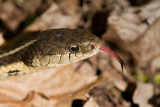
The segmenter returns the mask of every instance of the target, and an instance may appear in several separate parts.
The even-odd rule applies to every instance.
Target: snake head
[[[101,40],[96,36],[92,34],[85,30],[77,29],[49,29],[51,30],[43,31],[37,36],[41,38],[35,40],[35,42],[28,46],[26,50],[30,50],[28,51],[26,51],[23,57],[23,62],[28,65],[33,67],[48,68],[52,68],[56,66],[59,66],[82,60],[83,59],[90,57],[97,53],[99,50],[100,45],[101,47]]]
[[[125,65],[124,64],[120,57],[115,53],[107,48],[102,47],[101,44],[101,40],[96,36],[85,30],[79,29],[51,29],[40,33],[37,38],[32,40],[34,42],[26,48],[26,51],[22,59],[25,64],[29,66],[35,67],[48,68],[52,68],[56,66],[59,66],[82,60],[92,56],[96,54],[99,50],[102,50],[108,53],[117,59],[121,64],[121,65]]]
[[[71,39],[65,43],[67,44],[65,48],[68,52],[69,54],[69,58],[70,62],[75,62],[80,60],[85,59],[94,55],[98,52],[101,45],[101,40],[96,36],[85,30],[78,29],[74,29],[73,28],[72,33],[70,37]]]

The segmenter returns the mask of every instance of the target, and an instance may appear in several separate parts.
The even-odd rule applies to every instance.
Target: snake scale
[[[104,50],[104,49],[101,45],[101,40],[96,36],[92,34],[85,30],[79,29],[71,29],[64,28],[60,29],[52,29],[41,32],[36,35],[30,39],[14,48],[7,51],[3,52],[0,53],[0,80],[6,79],[12,77],[14,77],[38,71],[42,69],[48,69],[79,61],[92,56],[96,54],[99,50],[99,49]],[[121,64],[122,65],[124,64],[123,63],[121,59],[114,53],[115,54],[111,54],[114,52],[110,50],[107,52],[117,58]]]

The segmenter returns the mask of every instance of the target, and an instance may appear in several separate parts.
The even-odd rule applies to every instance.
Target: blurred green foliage
[[[26,0],[16,0],[21,3],[25,1]]]
[[[138,78],[140,80],[143,82],[148,82],[152,79],[147,75],[139,75]]]
[[[156,83],[160,84],[160,75],[156,75],[154,78],[155,83]]]
[[[151,79],[151,77],[147,75],[140,75],[134,74],[136,75],[133,75],[136,79],[146,83],[147,81],[148,83]]]

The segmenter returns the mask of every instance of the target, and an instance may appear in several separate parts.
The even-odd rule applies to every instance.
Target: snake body
[[[5,52],[0,53],[0,80],[9,78],[15,76],[27,74],[29,73],[38,71],[42,69],[48,69],[56,67],[56,66],[60,66],[74,62],[90,57],[97,53],[101,44],[101,42],[99,38],[85,30],[79,29],[51,29],[39,33],[32,38],[12,49]]]

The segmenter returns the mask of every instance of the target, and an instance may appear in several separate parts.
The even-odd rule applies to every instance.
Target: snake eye
[[[69,49],[70,52],[78,52],[79,51],[79,47],[77,46],[70,46]]]

